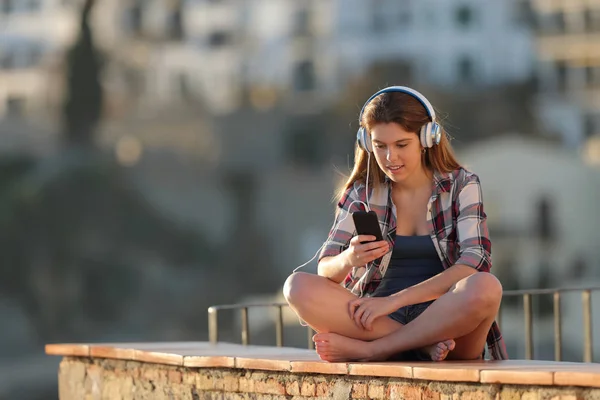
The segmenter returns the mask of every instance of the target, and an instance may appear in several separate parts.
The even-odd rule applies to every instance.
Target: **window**
[[[594,8],[592,9],[588,8],[583,11],[584,27],[585,31],[590,33],[597,32],[600,28],[600,10]]]
[[[562,33],[566,32],[566,26],[567,28],[566,20],[564,12],[556,12],[552,14],[551,15],[553,28],[551,33]]]
[[[306,91],[314,89],[315,85],[315,78],[314,65],[312,61],[302,61],[295,66],[293,79],[294,79],[293,85],[295,91]]]
[[[473,11],[470,7],[466,5],[462,5],[457,8],[455,16],[457,24],[462,28],[466,28],[470,27],[473,23],[474,16]]]
[[[542,196],[538,201],[536,206],[537,212],[536,214],[537,216],[536,226],[538,235],[541,239],[546,240],[551,240],[556,238],[556,230],[554,216],[554,210],[550,200],[549,196]]]
[[[208,45],[211,47],[219,47],[224,46],[231,43],[231,36],[228,32],[222,31],[216,31],[211,33],[208,37]]]
[[[583,121],[584,129],[584,134],[585,138],[589,138],[600,132],[599,131],[598,120],[598,116],[594,114],[586,114],[584,117],[584,123]]]
[[[15,67],[14,62],[14,55],[8,52],[4,51],[5,52],[0,53],[0,69],[11,69]]]
[[[176,75],[177,83],[179,87],[179,92],[181,97],[184,101],[189,102],[193,100],[193,94],[190,87],[189,77],[184,71]]]
[[[372,12],[371,15],[371,31],[375,33],[383,33],[386,29],[386,8],[382,1],[383,0],[373,0],[371,7]]]
[[[411,21],[411,17],[410,10],[406,7],[404,7],[399,11],[398,16],[398,23],[402,26],[400,27],[404,28],[410,25]]]
[[[459,82],[466,83],[471,83],[474,79],[474,64],[470,57],[466,56],[462,56],[458,61],[457,69],[458,71],[458,78]]]
[[[324,137],[327,137],[323,131],[323,124],[318,121],[318,118],[308,117],[298,117],[293,119],[289,129],[285,135],[285,143],[286,159],[290,160],[296,165],[307,167],[317,167],[323,164],[326,158],[324,151]]]
[[[567,72],[567,66],[565,62],[561,61],[560,61],[556,63],[556,79],[559,90],[565,90],[567,86],[567,79],[568,81]]]
[[[516,25],[528,27],[536,25],[535,16],[532,7],[529,0],[517,0],[514,6],[514,20]]]
[[[294,16],[293,29],[293,34],[297,36],[304,36],[310,34],[310,17],[309,10],[305,8],[301,8],[296,12]]]
[[[29,0],[27,4],[27,10],[32,11],[38,11],[41,7],[41,0]]]
[[[174,6],[172,10],[168,13],[167,18],[167,23],[168,35],[170,39],[175,40],[182,40],[184,36],[183,26],[182,21],[182,11],[181,4],[179,4]]]
[[[585,72],[586,86],[589,87],[600,87],[600,66],[593,65],[589,65],[585,67]]]
[[[135,0],[131,6],[128,11],[128,28],[132,34],[138,34],[138,35],[142,33],[143,21],[143,10],[141,1]]]
[[[7,99],[6,107],[7,105],[7,114],[10,116],[19,117],[23,115],[23,113],[25,106],[25,100],[22,98],[12,96]]]
[[[13,0],[0,0],[1,1],[0,5],[1,7],[0,8],[3,13],[7,14],[11,13],[14,9],[14,7]]]

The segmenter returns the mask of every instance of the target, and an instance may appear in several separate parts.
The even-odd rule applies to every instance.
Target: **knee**
[[[466,293],[468,300],[468,304],[479,310],[493,310],[496,312],[501,302],[503,290],[500,282],[493,274],[486,272],[478,272],[466,278],[456,286],[457,288],[461,286]]]
[[[301,299],[306,298],[307,290],[310,284],[309,283],[313,275],[307,273],[301,272],[295,272],[287,278],[283,286],[283,294],[286,300],[290,305],[297,304]]]

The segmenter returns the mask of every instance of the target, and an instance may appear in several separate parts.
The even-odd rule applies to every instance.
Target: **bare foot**
[[[421,352],[430,357],[432,361],[443,361],[447,357],[448,353],[454,349],[455,345],[455,340],[449,339],[430,346],[426,346],[420,349],[420,353]]]
[[[368,360],[372,357],[369,347],[369,342],[359,340],[332,333],[319,333],[312,336],[315,343],[315,348],[317,353],[322,360],[332,362]]]

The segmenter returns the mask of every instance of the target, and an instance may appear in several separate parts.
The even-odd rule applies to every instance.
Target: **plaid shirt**
[[[428,204],[427,221],[432,240],[444,269],[459,264],[470,266],[481,272],[491,272],[491,247],[482,200],[482,194],[478,176],[462,168],[446,174],[434,173],[432,196]],[[348,189],[339,202],[334,224],[319,256],[319,260],[324,257],[337,255],[349,247],[350,240],[356,234],[353,220],[349,213],[365,209],[365,184],[357,181],[353,187]],[[358,296],[370,295],[378,286],[389,265],[392,253],[391,251],[384,256],[372,262],[368,267],[354,267],[344,280],[343,286]],[[376,212],[384,238],[393,250],[396,231],[396,210],[391,195],[391,182],[387,179],[381,190],[370,190],[369,204],[371,210]],[[495,320],[487,336],[488,349],[493,359],[508,359],[503,337]]]

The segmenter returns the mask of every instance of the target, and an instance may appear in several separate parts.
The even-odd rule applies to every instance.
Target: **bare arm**
[[[478,271],[474,268],[469,266],[457,264],[429,279],[418,284],[403,290],[390,296],[398,306],[398,308],[408,305],[416,304],[437,299],[450,290],[454,284]]]
[[[336,256],[325,257],[321,259],[318,265],[318,275],[325,277],[337,283],[341,283],[353,267],[349,263],[346,256],[346,250]]]
[[[360,235],[352,237],[348,248],[335,256],[322,257],[318,265],[318,274],[338,283],[342,282],[351,269],[356,266],[363,266],[372,261],[386,254],[390,248],[386,240],[370,242],[371,240],[375,240],[375,236],[365,235]],[[368,242],[363,244],[360,242]]]

